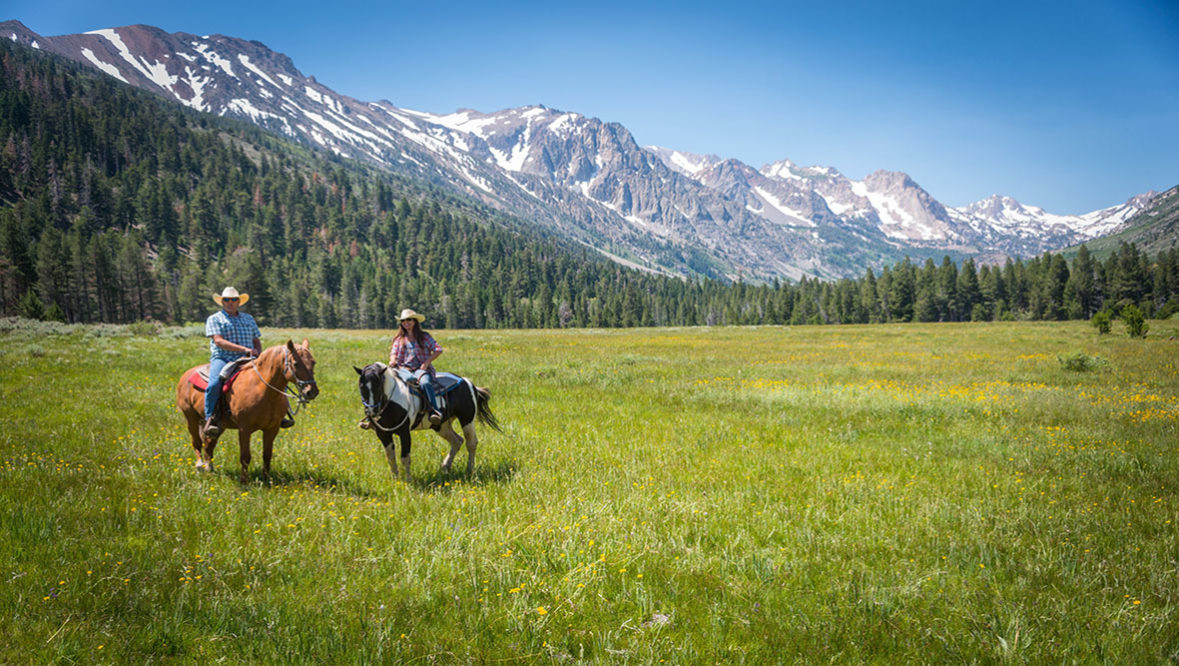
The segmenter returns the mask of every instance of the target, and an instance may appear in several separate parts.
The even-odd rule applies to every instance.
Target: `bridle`
[[[390,427],[382,426],[379,422],[380,417],[391,403],[385,390],[383,379],[379,391],[375,391],[378,395],[376,403],[370,403],[364,400],[363,395],[361,401],[365,410],[366,418],[373,427],[384,432],[394,432],[398,430],[406,424],[410,417],[410,412],[407,408],[405,417],[396,426]],[[393,377],[394,381],[402,381],[394,372]],[[379,375],[383,378],[386,374],[383,370]]]
[[[311,399],[305,397],[303,389],[309,386],[317,386],[315,379],[303,380],[299,378],[297,363],[287,346],[283,346],[283,375],[288,383],[282,390],[267,382],[258,369],[258,359],[254,358],[253,367],[260,380],[269,389],[296,399],[297,403],[290,411],[292,416],[296,415],[302,406],[309,403]],[[291,389],[290,383],[298,385],[298,390]]]

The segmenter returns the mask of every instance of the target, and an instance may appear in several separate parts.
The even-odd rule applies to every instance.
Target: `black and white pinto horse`
[[[467,475],[471,475],[474,470],[477,437],[474,425],[475,419],[499,432],[500,428],[489,407],[490,392],[485,388],[475,386],[470,380],[447,373],[438,373],[438,394],[443,418],[438,426],[431,425],[427,417],[427,405],[424,396],[410,386],[400,372],[382,363],[373,363],[362,369],[354,367],[359,376],[359,389],[368,427],[376,433],[382,444],[394,478],[398,477],[398,467],[393,446],[393,435],[397,434],[400,444],[400,456],[405,482],[410,480],[411,431],[430,428],[450,443],[450,449],[442,463],[443,470],[449,471],[455,456],[464,443],[464,437],[457,433],[453,424],[457,420],[464,435],[468,456]]]

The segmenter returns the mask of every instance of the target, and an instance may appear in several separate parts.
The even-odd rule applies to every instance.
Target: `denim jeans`
[[[419,369],[412,374],[418,379],[419,384],[425,393],[431,405],[435,411],[440,411],[438,405],[436,394],[436,387],[434,379],[428,371]]]
[[[205,418],[207,422],[212,416],[222,390],[222,380],[220,374],[223,367],[231,361],[221,358],[214,358],[210,361],[208,385],[205,392]]]

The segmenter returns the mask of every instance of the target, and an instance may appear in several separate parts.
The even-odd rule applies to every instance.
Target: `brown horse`
[[[315,361],[310,351],[308,342],[305,338],[297,347],[289,339],[285,344],[268,348],[255,359],[242,366],[241,374],[219,400],[227,407],[220,424],[223,429],[233,428],[239,430],[239,450],[241,466],[240,482],[246,484],[250,459],[250,439],[253,432],[261,430],[263,434],[263,472],[265,480],[269,482],[273,443],[288,409],[288,384],[297,384],[298,392],[290,390],[290,394],[297,398],[300,405],[315,398],[319,392],[314,376]],[[212,460],[217,438],[202,438],[201,426],[204,415],[204,392],[188,380],[190,374],[202,366],[196,366],[184,372],[177,386],[177,406],[186,418],[193,445],[197,455],[196,469],[213,471]]]

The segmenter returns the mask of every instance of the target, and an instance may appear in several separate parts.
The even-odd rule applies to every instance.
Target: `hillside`
[[[944,205],[905,172],[878,170],[857,181],[830,167],[803,167],[784,159],[758,168],[738,161],[639,144],[626,126],[579,113],[534,105],[485,113],[467,109],[444,115],[399,108],[387,100],[362,101],[331,89],[298,69],[292,59],[255,40],[217,34],[170,33],[148,24],[101,28],[83,33],[45,37],[16,21],[0,22],[0,33],[12,41],[64,56],[119,80],[198,111],[244,120],[343,158],[361,160],[530,221],[626,265],[671,275],[769,283],[775,279],[850,278],[904,259],[1029,256],[1077,243],[1110,231],[1148,205],[1155,192],[1142,193],[1121,204],[1079,215],[1058,215],[999,194],[959,209]]]
[[[1084,243],[1093,255],[1100,258],[1108,257],[1116,252],[1121,244],[1126,243],[1135,245],[1142,251],[1151,255],[1176,248],[1179,243],[1179,185],[1155,197],[1150,207],[1130,218],[1119,231]],[[1066,255],[1074,255],[1076,251],[1075,247],[1065,251]]]
[[[229,283],[253,295],[249,308],[265,326],[390,328],[403,306],[426,313],[433,327],[464,328],[959,321],[975,319],[1087,317],[1107,303],[1138,302],[1151,312],[1164,306],[1179,289],[1175,249],[1154,258],[1129,250],[1103,264],[1080,261],[1072,273],[1062,258],[1047,255],[1007,262],[1002,268],[928,258],[921,264],[905,259],[856,279],[761,284],[685,279],[626,268],[581,245],[428,182],[396,177],[363,162],[344,159],[267,133],[250,124],[188,110],[52,55],[0,40],[0,314],[78,322],[200,321],[213,306],[210,296]]]
[[[634,320],[610,309],[666,286],[685,288],[680,280],[655,281],[520,221],[423,182],[404,179],[273,136],[249,124],[183,109],[62,59],[5,41],[0,47],[0,129],[6,140],[0,154],[0,309],[6,314],[38,314],[70,321],[201,320],[211,306],[209,295],[232,283],[253,294],[251,309],[264,323],[303,326],[390,327],[401,307],[413,304],[442,326],[526,326]],[[548,306],[531,307],[538,294]]]

